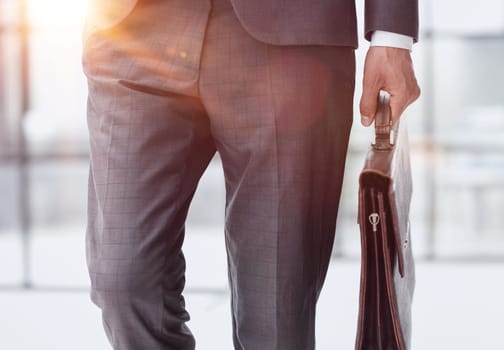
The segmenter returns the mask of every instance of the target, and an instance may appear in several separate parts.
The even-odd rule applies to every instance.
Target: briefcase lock
[[[373,213],[369,215],[369,220],[373,227],[373,232],[377,232],[377,227],[380,221],[380,218],[378,213]]]

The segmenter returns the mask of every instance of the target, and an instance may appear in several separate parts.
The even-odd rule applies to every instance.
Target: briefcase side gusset
[[[405,245],[409,245],[411,240],[409,236],[409,217],[410,205],[413,191],[412,182],[407,131],[404,123],[400,123],[394,148],[387,151],[376,150],[372,148],[368,151],[364,166],[359,177],[360,188],[381,186],[383,192],[388,194],[388,200],[392,206],[392,218],[397,249],[399,269],[401,276],[404,277],[405,273],[405,258],[403,252]]]

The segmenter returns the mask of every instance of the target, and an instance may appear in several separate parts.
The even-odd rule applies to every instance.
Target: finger
[[[374,119],[376,112],[377,106],[377,102],[380,89],[376,85],[372,85],[364,83],[362,97],[361,95],[360,105],[361,121],[362,125],[367,126],[371,125]]]

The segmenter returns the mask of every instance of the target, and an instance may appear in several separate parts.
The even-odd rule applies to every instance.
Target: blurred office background
[[[414,46],[413,57],[423,96],[405,114],[410,136],[414,182],[412,225],[413,248],[417,263],[417,287],[414,306],[413,343],[415,349],[504,349],[504,341],[499,335],[499,325],[504,306],[501,297],[504,287],[504,164],[504,2],[500,0],[482,0],[477,3],[467,0],[422,0],[421,5],[421,40]],[[80,66],[82,21],[86,10],[86,0],[0,0],[0,349],[108,349],[98,310],[88,299],[89,286],[84,251],[88,163],[86,116],[86,83]],[[218,155],[206,170],[191,208],[184,247],[188,262],[186,296],[193,329],[200,349],[232,349],[223,233],[224,183]],[[360,127],[358,109],[362,69],[367,43],[361,39],[358,60],[355,119],[332,262],[319,307],[317,335],[319,349],[351,349],[355,333],[360,260],[360,238],[356,221],[357,199],[357,177],[371,138],[371,130]],[[359,11],[362,15],[363,1],[358,1]]]

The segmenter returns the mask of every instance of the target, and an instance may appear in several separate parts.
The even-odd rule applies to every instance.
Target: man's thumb
[[[360,103],[361,123],[365,126],[370,126],[372,123],[376,113],[377,105],[378,93],[379,95],[379,89],[375,89],[367,88],[364,85],[363,92],[361,98]]]

